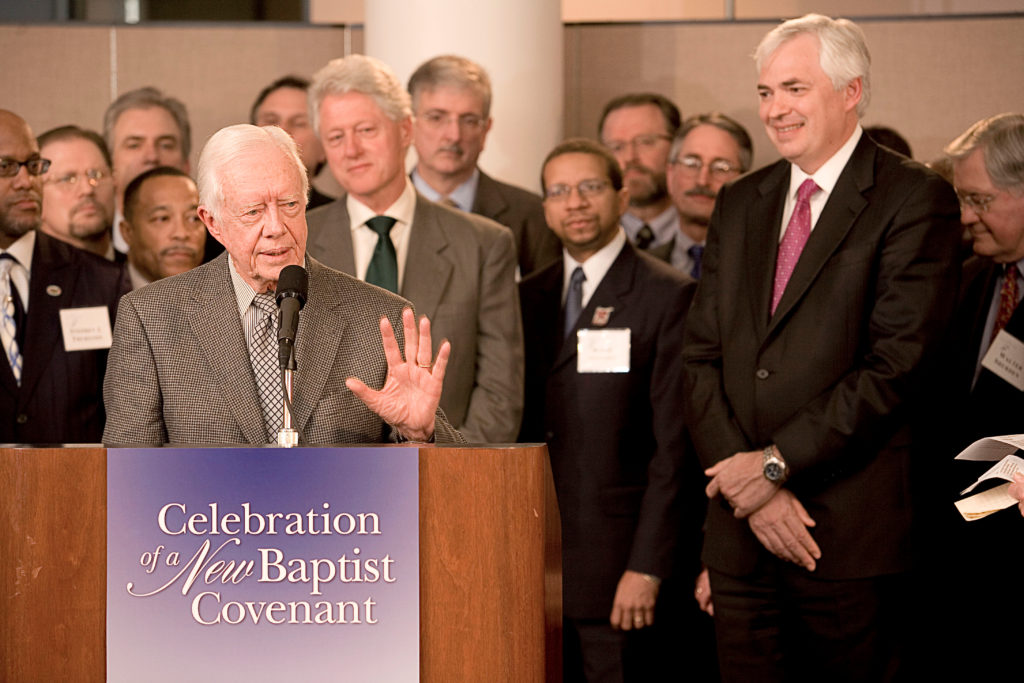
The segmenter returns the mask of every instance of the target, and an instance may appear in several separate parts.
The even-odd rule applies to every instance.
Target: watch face
[[[767,479],[773,482],[779,481],[783,478],[784,471],[781,465],[776,462],[770,462],[764,465],[764,473]]]

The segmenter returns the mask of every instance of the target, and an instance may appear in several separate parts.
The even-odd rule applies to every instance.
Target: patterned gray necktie
[[[0,257],[0,345],[11,368],[16,383],[20,386],[22,367],[22,358],[16,339],[15,310],[13,297],[17,295],[11,282],[10,273],[14,263],[13,257],[3,253]]]
[[[283,392],[277,352],[276,328],[277,308],[273,295],[265,293],[255,295],[251,305],[255,310],[255,322],[250,350],[251,360],[260,396],[260,400],[263,416],[269,435],[274,437],[283,424]]]

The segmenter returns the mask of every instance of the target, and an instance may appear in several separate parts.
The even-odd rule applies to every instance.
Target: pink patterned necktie
[[[810,234],[811,224],[810,197],[820,189],[812,179],[808,178],[799,186],[796,204],[785,233],[779,246],[774,280],[771,313],[774,314]]]

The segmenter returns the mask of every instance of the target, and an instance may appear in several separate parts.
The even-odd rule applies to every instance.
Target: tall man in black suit
[[[104,327],[107,334],[120,296],[130,289],[122,267],[41,232],[42,177],[50,163],[40,157],[38,145],[25,121],[11,112],[0,110],[0,348],[0,443],[99,442],[104,423],[101,389],[108,354],[102,340],[76,348],[76,341],[61,333],[82,326]]]
[[[965,262],[953,333],[954,343],[953,392],[949,401],[955,433],[947,458],[979,438],[1024,432],[1024,392],[1013,376],[984,359],[1001,356],[1024,364],[1024,353],[1014,349],[1024,340],[1024,277],[1024,115],[1005,113],[975,123],[945,149],[953,166],[954,182],[960,201],[962,222],[971,235],[975,255]],[[1014,578],[1024,561],[1024,549],[1018,541],[1024,532],[1024,520],[1018,515],[1005,512],[969,523],[957,518],[952,544],[952,573],[960,586],[980,587],[993,577]],[[1017,634],[1003,626],[1005,605],[968,590],[951,594],[956,624],[971,623],[957,638],[958,659],[967,675],[976,666],[973,655],[982,648],[1008,652],[1016,647]],[[954,491],[958,491],[981,475],[991,464],[958,461],[953,464]],[[986,663],[990,676],[999,669],[1013,677],[1017,662],[996,656]]]
[[[431,200],[454,204],[456,208],[485,216],[509,228],[513,233],[518,255],[519,272],[523,276],[556,260],[560,254],[560,245],[545,223],[541,198],[532,192],[496,180],[479,169],[478,161],[493,121],[490,115],[492,95],[490,80],[485,70],[476,63],[460,56],[444,55],[432,59],[419,66],[410,78],[408,86],[414,112],[413,143],[419,160],[410,177],[419,192]]]
[[[874,144],[862,131],[858,120],[868,103],[870,58],[861,30],[850,21],[810,15],[783,23],[767,34],[756,51],[761,120],[783,160],[722,188],[711,221],[701,283],[688,323],[685,349],[687,420],[700,459],[707,468],[709,505],[703,560],[709,568],[721,670],[724,681],[887,680],[900,673],[910,633],[913,493],[920,477],[912,454],[930,351],[946,328],[957,284],[957,207],[952,189],[937,175]]]
[[[558,145],[546,158],[542,172],[547,223],[564,247],[562,259],[524,280],[520,285],[527,355],[526,411],[520,440],[548,442],[562,522],[564,646],[565,681],[661,680],[667,651],[655,647],[655,609],[661,581],[670,575],[677,536],[679,475],[684,447],[681,347],[683,326],[695,285],[689,278],[631,246],[618,222],[628,203],[620,169],[613,156],[597,143],[577,138]]]

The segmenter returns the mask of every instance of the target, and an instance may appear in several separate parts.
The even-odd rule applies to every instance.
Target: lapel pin
[[[47,286],[45,291],[49,296],[54,297],[58,297],[62,294],[62,290],[60,286],[53,284]]]
[[[596,327],[602,327],[607,325],[611,315],[614,310],[614,307],[596,307],[591,324]]]

